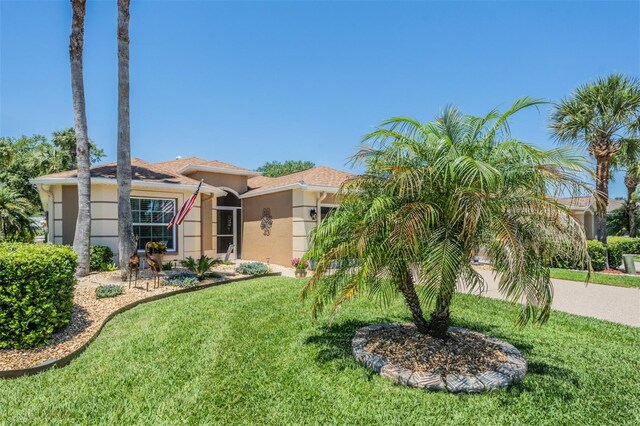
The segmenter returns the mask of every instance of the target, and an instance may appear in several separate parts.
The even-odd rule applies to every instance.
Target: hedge
[[[113,252],[111,248],[107,246],[96,245],[90,247],[90,271],[101,271],[106,270],[109,265],[113,262]]]
[[[640,238],[620,237],[608,237],[607,242],[609,265],[612,268],[616,268],[622,264],[622,254],[640,254]]]
[[[640,238],[618,237],[608,237],[608,242],[607,246],[609,265],[613,270],[622,264],[622,254],[640,254]],[[588,252],[591,258],[592,267],[594,271],[600,271],[605,269],[605,246],[597,240],[588,240]],[[568,269],[586,269],[584,265],[578,265],[574,258],[570,257],[558,257],[553,259],[550,266],[557,268]]]
[[[77,265],[77,257],[71,247],[47,244],[3,243],[0,246],[0,348],[26,348],[38,346],[48,343],[52,335],[69,323],[73,309],[73,289],[76,281],[74,275]]]

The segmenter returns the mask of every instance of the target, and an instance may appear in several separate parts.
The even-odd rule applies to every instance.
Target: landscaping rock
[[[448,391],[453,393],[466,392],[480,392],[485,390],[483,383],[474,376],[470,375],[455,375],[453,374],[446,377],[446,387]]]
[[[449,332],[456,334],[444,343],[440,341],[432,343],[424,337],[406,329],[414,324],[378,324],[360,328],[352,341],[352,351],[357,361],[388,379],[402,385],[429,390],[446,390],[453,393],[464,392],[475,393],[507,387],[514,382],[523,380],[527,370],[527,361],[514,346],[501,340],[459,327],[450,327]],[[446,360],[448,356],[455,356],[446,362],[455,362],[451,366],[442,370],[444,363],[434,362],[431,358],[407,356],[410,352],[402,353],[409,347],[413,350],[432,352],[434,347],[439,349],[438,355]],[[480,363],[468,354],[476,353],[468,351],[484,351],[484,361]],[[465,350],[466,357],[460,358],[461,350]],[[375,339],[376,344],[371,344],[371,339]],[[432,371],[423,371],[419,369],[432,369]],[[394,342],[391,348],[388,342]],[[374,354],[370,351],[381,351]],[[465,364],[454,364],[461,361]],[[418,358],[424,360],[417,363]]]
[[[407,383],[408,386],[413,387],[422,388],[432,390],[444,390],[446,386],[443,380],[440,375],[432,373],[422,372],[414,372],[410,378]]]

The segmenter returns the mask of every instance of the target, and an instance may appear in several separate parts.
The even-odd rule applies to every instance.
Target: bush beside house
[[[42,345],[48,342],[53,334],[69,323],[73,309],[73,289],[76,281],[74,275],[77,265],[77,256],[69,246],[63,246],[46,244],[2,243],[0,247],[0,348],[26,348]]]
[[[604,245],[596,240],[588,240],[588,252],[591,259],[592,267],[594,271],[601,271],[605,269],[606,265],[605,259],[607,250],[608,252],[609,267],[616,268],[622,264],[622,254],[640,254],[640,238],[618,237],[608,237],[608,243],[606,249]],[[578,265],[572,257],[557,257],[552,260],[551,266],[555,268],[568,269],[576,269],[585,270],[587,265]]]
[[[622,264],[622,254],[640,254],[640,238],[620,237],[608,237],[608,245],[607,243],[609,263],[611,268],[616,268]]]
[[[114,255],[112,249],[107,246],[96,245],[90,247],[90,271],[100,271],[109,270],[112,264]]]

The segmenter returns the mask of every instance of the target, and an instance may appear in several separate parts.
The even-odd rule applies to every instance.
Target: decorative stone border
[[[93,341],[97,337],[104,326],[108,321],[117,315],[141,304],[150,302],[162,299],[179,294],[201,290],[216,286],[242,281],[266,277],[281,276],[280,272],[249,276],[221,281],[212,282],[168,292],[154,295],[144,299],[140,299],[121,307],[108,315],[97,329],[94,335],[89,338],[83,345],[59,359],[50,359],[34,366],[23,369],[5,370],[0,370],[0,379],[11,379],[23,376],[36,374],[53,367],[61,368],[70,364],[72,360],[79,356]]]
[[[357,361],[382,376],[402,385],[430,390],[445,390],[453,393],[464,392],[482,392],[507,387],[513,383],[522,381],[527,371],[527,361],[513,345],[498,339],[467,329],[456,327],[449,327],[449,331],[480,336],[497,345],[506,356],[508,360],[492,371],[487,371],[473,375],[469,374],[450,374],[444,377],[433,372],[416,372],[398,365],[391,364],[385,358],[372,354],[366,350],[367,340],[369,333],[385,328],[394,328],[413,324],[388,323],[372,325],[358,329],[352,341],[352,352]]]

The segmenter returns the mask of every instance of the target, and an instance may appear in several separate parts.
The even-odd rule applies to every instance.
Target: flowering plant
[[[309,261],[304,261],[298,257],[292,259],[291,263],[293,267],[297,270],[303,270],[307,269],[309,265]]]
[[[151,242],[147,243],[146,247],[151,254],[153,254],[157,253],[162,254],[166,252],[167,250],[167,246],[165,243],[161,242]]]

